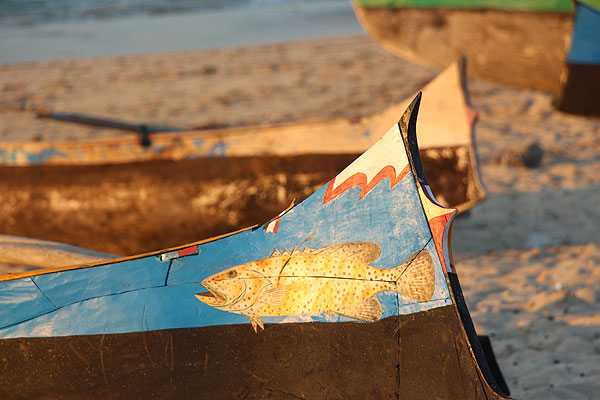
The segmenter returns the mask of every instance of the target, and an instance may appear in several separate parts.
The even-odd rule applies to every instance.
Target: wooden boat
[[[503,399],[470,320],[450,254],[449,237],[455,210],[442,207],[434,199],[425,178],[417,145],[415,127],[420,96],[416,97],[400,120],[370,149],[303,202],[284,211],[266,223],[227,235],[162,251],[100,263],[0,276],[0,398],[126,398],[137,397],[226,399],[233,398],[346,398],[350,399],[387,398]]]
[[[27,270],[39,268],[50,268],[104,261],[108,261],[119,257],[115,255],[98,252],[62,243],[28,238],[5,235],[0,235],[0,271],[15,271],[15,267]]]
[[[302,200],[354,159],[374,142],[377,134],[393,123],[405,105],[398,105],[361,120],[340,119],[319,123],[152,135],[149,148],[139,146],[135,134],[108,140],[45,143],[39,142],[0,144],[3,165],[0,169],[0,219],[1,233],[62,242],[115,254],[136,254],[221,234],[263,221],[289,204],[293,199]],[[422,156],[428,163],[427,172],[441,202],[465,211],[485,197],[485,191],[480,184],[472,136],[475,113],[468,103],[464,89],[461,68],[454,64],[423,89],[429,100],[423,101],[420,128],[424,133]]]
[[[357,17],[367,32],[389,50],[401,57],[415,62],[442,67],[463,56],[467,57],[470,63],[469,74],[472,78],[488,80],[507,85],[553,92],[558,95],[556,105],[558,109],[572,113],[600,115],[600,107],[593,97],[597,90],[585,90],[586,84],[597,84],[600,61],[597,33],[573,26],[573,13],[577,7],[577,14],[595,15],[593,24],[581,21],[579,25],[598,26],[600,3],[596,0],[588,0],[575,3],[571,0],[537,0],[515,1],[476,0],[353,0]],[[569,66],[574,53],[585,53],[585,65],[595,66],[579,69],[566,69],[565,60]],[[582,99],[567,81],[565,74],[570,70],[579,77],[574,79],[585,83],[579,85],[587,95]],[[582,41],[592,45],[581,46]],[[590,75],[589,69],[596,71]]]

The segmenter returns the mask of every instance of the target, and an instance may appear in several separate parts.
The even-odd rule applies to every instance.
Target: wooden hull
[[[230,158],[151,162],[118,166],[92,166],[13,167],[0,169],[0,198],[4,206],[0,215],[3,234],[57,241],[114,254],[138,254],[193,241],[199,237],[217,236],[243,227],[265,222],[284,209],[293,201],[301,201],[356,158],[358,154],[336,155],[311,155],[290,157]],[[446,204],[465,204],[463,211],[480,201],[484,196],[473,183],[479,173],[472,164],[462,162],[473,154],[457,148],[452,154],[439,149],[422,152],[434,192],[442,194]]]
[[[107,262],[0,276],[0,365],[5,373],[0,377],[2,398],[125,398],[145,396],[164,398],[313,398],[398,398],[499,399],[503,397],[474,330],[449,253],[449,232],[455,211],[441,206],[433,199],[421,165],[415,128],[420,96],[416,97],[398,123],[377,143],[305,201],[285,211],[267,223],[228,235],[153,253]]]
[[[97,166],[0,167],[0,197],[3,205],[1,217],[2,233],[62,242],[115,254],[127,255],[138,254],[227,233],[242,227],[263,223],[277,214],[294,200],[301,201],[356,158],[357,154],[340,155],[310,155],[290,157],[234,157],[173,161],[155,161],[132,164]]]
[[[322,123],[294,125],[259,129],[232,130],[218,137],[210,146],[229,150],[219,157],[186,152],[201,133],[157,135],[153,147],[146,152],[137,145],[131,152],[119,145],[135,139],[131,137],[118,140],[80,143],[81,148],[71,147],[69,155],[87,154],[83,149],[97,149],[86,158],[71,158],[71,165],[64,165],[63,157],[52,157],[37,165],[6,165],[0,168],[0,219],[1,233],[62,242],[115,254],[136,254],[193,241],[200,237],[210,237],[269,220],[294,200],[301,201],[361,154],[362,150],[377,140],[376,135],[397,120],[404,105],[397,105],[362,121],[336,120]],[[465,211],[485,198],[485,191],[480,181],[473,140],[473,126],[477,113],[470,108],[465,97],[460,69],[455,64],[422,91],[430,97],[422,106],[423,113],[430,116],[420,121],[420,128],[426,133],[421,150],[432,189],[441,203]],[[21,143],[21,150],[36,154],[44,153],[43,146],[67,153],[70,143]],[[339,136],[340,140],[321,140],[330,133]],[[108,143],[114,144],[114,152],[108,152]],[[138,153],[148,155],[134,162]],[[97,165],[100,160],[115,162]]]
[[[165,330],[123,334],[0,340],[1,365],[4,372],[0,378],[0,394],[2,398],[27,399],[50,397],[66,399],[95,398],[158,398],[237,399],[241,398],[316,399],[342,398],[347,399],[395,399],[436,398],[477,399],[496,398],[486,382],[478,379],[466,385],[462,376],[478,376],[482,373],[470,354],[470,345],[458,316],[451,305],[417,314],[390,318],[370,324],[343,323],[335,324],[316,323],[268,325],[259,336],[243,325]]]
[[[553,92],[557,90],[560,75],[565,59],[573,25],[573,14],[569,12],[541,12],[513,11],[494,9],[407,8],[362,7],[355,3],[355,13],[366,31],[386,48],[398,56],[415,62],[443,68],[463,56],[469,60],[469,78],[487,80],[507,85]]]

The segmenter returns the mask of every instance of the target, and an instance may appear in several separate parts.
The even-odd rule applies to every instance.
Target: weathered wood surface
[[[362,7],[355,4],[355,13],[366,31],[386,48],[400,57],[419,63],[441,67],[448,65],[459,57],[464,56],[469,60],[469,78],[488,80],[502,84],[553,92],[557,90],[561,71],[564,63],[573,25],[573,12],[550,12],[510,11],[498,9],[475,9]]]
[[[321,122],[267,126],[258,126],[185,132],[161,133],[150,135],[150,146],[142,146],[138,135],[131,134],[115,138],[75,141],[49,142],[0,142],[0,166],[120,164],[156,160],[177,160],[213,157],[291,156],[313,154],[360,154],[376,142],[387,127],[396,122],[411,100],[407,100],[363,119],[340,118]],[[464,86],[461,76],[463,72],[458,64],[453,64],[422,89],[425,96],[420,123],[422,149],[470,145],[472,141],[472,111],[465,99]]]
[[[541,11],[550,12],[555,11],[570,12],[574,11],[574,5],[572,0],[355,0],[355,2],[364,7],[403,8],[435,8],[458,9],[496,9],[518,11]],[[583,0],[589,3],[597,3],[599,0]]]
[[[333,324],[316,323],[267,325],[264,332],[257,334],[242,325],[179,329],[122,334],[0,340],[0,366],[4,372],[0,377],[0,394],[4,398],[43,398],[47,396],[66,399],[136,398],[142,396],[176,399],[187,398],[242,399],[380,399],[499,399],[481,377],[478,365],[472,359],[469,343],[453,307],[447,306],[417,314],[395,317],[368,324],[345,323]]]
[[[294,200],[301,201],[356,158],[375,138],[403,114],[398,105],[363,121],[337,120],[315,125],[311,134],[303,135],[299,127],[290,126],[288,131],[294,134],[280,137],[280,127],[255,132],[261,137],[271,140],[264,149],[277,155],[209,157],[177,160],[151,159],[138,162],[91,165],[53,165],[5,166],[0,168],[0,223],[1,233],[56,241],[115,254],[137,254],[217,235],[269,220]],[[485,198],[485,192],[480,182],[473,143],[473,126],[476,114],[470,107],[465,96],[460,69],[456,64],[426,86],[423,93],[431,98],[423,103],[422,114],[430,116],[419,121],[419,129],[429,133],[424,139],[426,145],[421,152],[432,189],[441,203],[465,211]],[[327,135],[330,129],[333,133],[347,129],[352,133],[339,140],[319,140],[319,135]],[[309,154],[285,155],[286,138],[294,138],[299,153],[319,153]],[[245,142],[259,148],[253,135],[244,134]],[[240,144],[238,151],[250,151]]]
[[[350,154],[340,156],[250,157],[234,157],[173,161],[154,161],[130,164],[95,166],[0,167],[0,199],[2,203],[0,222],[2,233],[7,234],[63,242],[108,253],[130,255],[152,251],[226,233],[244,227],[265,222],[287,207],[295,199],[300,202],[359,156]]]

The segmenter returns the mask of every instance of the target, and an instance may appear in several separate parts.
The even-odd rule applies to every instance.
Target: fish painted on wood
[[[435,285],[433,261],[427,250],[419,251],[401,265],[388,269],[375,268],[367,265],[379,257],[382,249],[374,242],[357,242],[333,245],[314,250],[306,248],[301,252],[297,250],[280,252],[276,249],[271,257],[231,268],[205,279],[202,284],[209,292],[196,294],[197,298],[209,305],[219,309],[247,315],[255,331],[257,327],[264,328],[261,316],[275,316],[325,312],[338,314],[362,321],[376,321],[382,317],[382,307],[380,301],[372,296],[383,291],[395,291],[407,298],[421,302],[431,299]]]

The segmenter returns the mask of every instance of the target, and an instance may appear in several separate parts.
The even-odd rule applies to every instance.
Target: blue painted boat
[[[268,222],[224,236],[158,252],[101,263],[0,276],[0,398],[126,398],[147,396],[165,398],[303,398],[307,399],[424,398],[504,398],[475,333],[450,256],[449,237],[455,210],[439,206],[428,187],[418,151],[415,128],[420,99],[419,93],[398,122],[377,143],[306,200],[280,213]]]
[[[576,2],[573,32],[565,66],[561,75],[561,81],[560,90],[554,102],[555,107],[562,111],[574,114],[600,116],[600,101],[598,101],[598,93],[600,93],[600,3]]]

